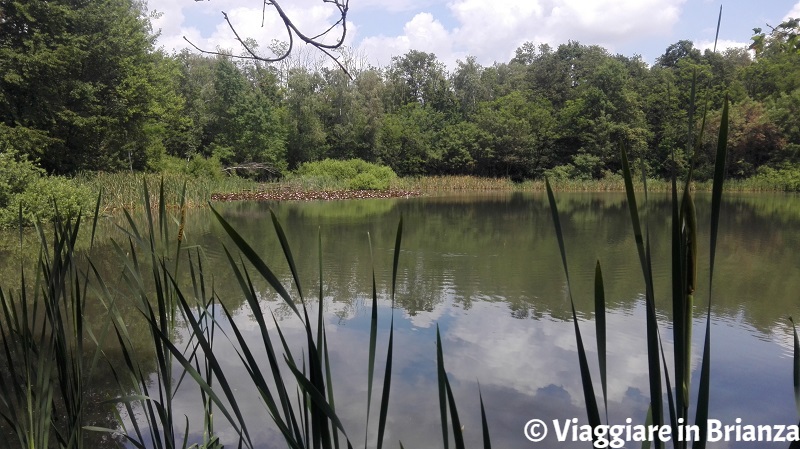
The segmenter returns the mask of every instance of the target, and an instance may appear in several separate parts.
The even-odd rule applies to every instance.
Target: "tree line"
[[[511,60],[484,67],[470,56],[450,70],[433,54],[414,50],[394,58],[387,67],[371,67],[349,48],[338,51],[347,73],[303,52],[273,63],[185,51],[171,55],[158,48],[145,6],[138,0],[53,0],[46,2],[1,1],[0,11],[0,149],[35,160],[51,174],[71,174],[83,171],[160,170],[175,164],[207,160],[226,167],[255,163],[268,169],[257,176],[274,178],[311,160],[356,158],[387,165],[401,175],[471,175],[523,179],[543,177],[600,178],[620,170],[619,147],[625,145],[650,176],[663,177],[687,171],[693,153],[697,180],[710,177],[720,112],[726,94],[731,102],[728,176],[742,178],[752,176],[764,167],[776,169],[798,166],[800,135],[796,112],[800,109],[800,58],[796,19],[765,32],[754,29],[753,46],[715,53],[701,50],[685,39],[669,46],[651,67],[640,58],[613,54],[599,46],[569,42],[558,46],[523,44]],[[689,134],[701,135],[696,152],[686,152]],[[274,41],[267,49],[279,54],[286,44]],[[705,132],[699,133],[704,110],[708,110]],[[698,101],[691,102],[693,85]],[[689,113],[697,119],[689,127]]]

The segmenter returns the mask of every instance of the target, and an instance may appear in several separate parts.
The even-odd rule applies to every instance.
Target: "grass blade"
[[[481,391],[480,386],[478,384],[481,415],[482,427],[483,443],[484,449],[491,449],[491,442],[488,424],[485,409]]]
[[[447,415],[447,393],[445,385],[447,381],[444,366],[441,341],[438,324],[437,325],[437,376],[439,403],[440,415],[444,449],[449,449],[449,437],[447,424],[448,420]]]
[[[716,153],[714,179],[712,189],[712,199],[709,261],[709,294],[700,381],[696,418],[696,423],[700,430],[700,438],[693,447],[700,449],[704,449],[706,444],[705,435],[706,435],[710,394],[710,333],[713,278],[722,193],[726,166],[728,130],[729,102],[726,94],[723,107]]]
[[[793,358],[793,382],[795,401],[798,414],[800,416],[800,339],[798,339],[798,335],[796,327],[792,317],[789,317],[793,330],[794,343]]]
[[[649,239],[645,242],[642,231],[629,162],[625,146],[622,146],[621,155],[627,200],[636,243],[645,283],[645,294],[647,345],[648,366],[651,407],[654,425],[663,426],[663,407],[661,377],[661,363],[659,350],[660,344],[653,286]],[[663,447],[663,442],[659,440],[654,442],[656,449]]]
[[[216,210],[212,205],[210,208],[226,232],[245,256],[254,266],[261,275],[282,298],[302,321],[303,317],[289,294],[271,270],[267,266],[263,260],[245,240]]]
[[[546,177],[546,188],[552,216],[555,227],[557,239],[566,279],[576,338],[582,384],[587,413],[587,418],[593,429],[600,426],[601,422],[592,380],[584,347],[578,321],[571,290],[570,281],[563,235],[558,212],[557,206],[553,192],[548,179]]]
[[[390,328],[389,341],[388,345],[383,387],[380,407],[378,431],[378,441],[377,448],[382,449],[386,425],[388,407],[390,392],[393,352],[393,316],[390,323]]]
[[[451,425],[452,425],[455,449],[465,449],[462,428],[456,407],[454,396],[444,367],[442,344],[438,324],[437,327],[437,370],[439,382],[440,408],[442,419],[443,436],[445,440],[445,448],[448,448],[447,416],[446,409],[449,408]],[[446,406],[442,400],[442,396],[446,396]]]
[[[283,251],[293,277],[301,301],[303,301],[304,295],[303,295],[298,273],[287,238],[273,210],[270,211],[271,218]]]
[[[372,277],[372,306],[370,322],[370,326],[368,372],[368,390],[367,407],[365,431],[365,449],[367,448],[368,442],[369,421],[373,386],[375,358],[376,352],[378,318],[377,291],[372,244],[370,235],[368,233],[368,239],[372,269],[371,273]]]
[[[606,344],[607,340],[606,335],[606,306],[603,279],[600,262],[599,259],[596,264],[595,277],[595,315],[596,333],[598,357],[600,372],[601,383],[606,419],[608,423],[607,379],[607,351]]]

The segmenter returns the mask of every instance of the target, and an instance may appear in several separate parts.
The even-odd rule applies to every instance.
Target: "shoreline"
[[[411,198],[424,195],[423,191],[415,190],[392,189],[384,190],[305,190],[289,188],[278,188],[274,189],[253,191],[245,191],[230,193],[216,193],[211,195],[211,200],[224,202],[241,201],[310,201],[319,200],[323,201],[365,199]]]

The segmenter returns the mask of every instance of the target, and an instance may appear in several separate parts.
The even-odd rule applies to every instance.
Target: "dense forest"
[[[671,44],[652,66],[639,58],[612,54],[602,47],[570,42],[557,46],[523,44],[511,60],[483,67],[471,56],[449,71],[434,54],[417,51],[394,57],[387,67],[368,67],[352,48],[338,51],[349,74],[323,58],[301,52],[282,62],[267,63],[224,56],[185,51],[171,55],[156,47],[156,34],[141,3],[134,0],[55,0],[44,2],[1,0],[0,13],[0,152],[35,161],[50,174],[73,174],[86,171],[161,171],[177,164],[200,163],[228,167],[259,162],[261,178],[276,178],[308,161],[357,158],[390,166],[400,175],[462,174],[519,179],[543,177],[601,178],[620,169],[619,148],[625,144],[653,178],[687,170],[689,163],[686,148],[692,87],[697,86],[695,133],[701,128],[702,111],[707,107],[709,117],[696,154],[696,179],[709,178],[721,107],[727,94],[731,104],[728,176],[743,179],[764,170],[797,167],[800,144],[800,58],[797,19],[765,32],[755,29],[752,49],[730,49],[720,53],[698,50],[689,40]],[[273,51],[286,44],[272,42]]]

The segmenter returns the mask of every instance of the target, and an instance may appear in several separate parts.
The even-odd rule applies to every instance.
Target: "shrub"
[[[186,166],[186,173],[198,178],[203,178],[218,179],[222,177],[222,165],[220,161],[215,155],[210,158],[205,158],[198,154],[195,154],[191,159]]]
[[[800,191],[800,169],[789,166],[785,166],[777,169],[766,166],[763,166],[758,169],[757,174],[745,181],[744,186],[754,190]]]
[[[361,190],[384,190],[389,188],[393,180],[397,178],[396,174],[391,168],[367,162],[360,159],[340,160],[325,159],[321,161],[311,162],[302,164],[295,172],[295,176],[303,180],[305,184],[311,184],[320,187],[331,187]]]
[[[190,159],[186,160],[177,157],[166,155],[162,156],[158,165],[154,167],[160,173],[189,175],[196,178],[219,179],[223,177],[222,165],[218,157],[214,156],[207,158],[195,153]]]
[[[565,165],[560,165],[553,168],[545,171],[545,176],[550,179],[556,181],[563,181],[572,178],[574,170],[574,166],[570,164]]]
[[[0,208],[6,208],[13,197],[25,191],[31,183],[44,174],[43,170],[37,166],[24,155],[19,155],[14,149],[10,149],[0,152]]]
[[[26,186],[25,190],[11,197],[6,207],[0,209],[0,227],[9,227],[19,225],[19,209],[22,208],[22,225],[30,225],[38,219],[44,222],[51,221],[56,215],[56,204],[59,212],[62,216],[75,216],[81,212],[91,211],[97,195],[87,187],[78,185],[74,182],[66,178],[53,176],[49,177],[38,175]]]

